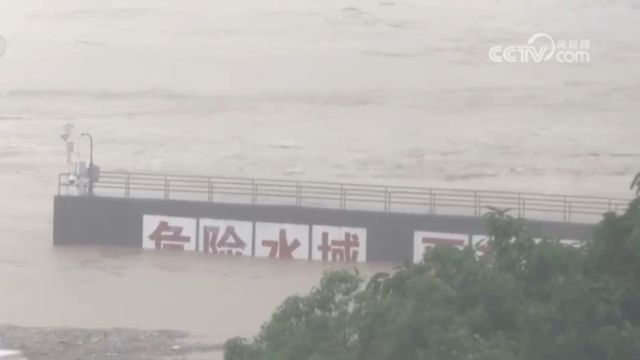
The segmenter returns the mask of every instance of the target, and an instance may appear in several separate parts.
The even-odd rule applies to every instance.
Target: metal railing
[[[573,222],[596,222],[604,212],[619,212],[627,208],[628,199],[512,192],[372,185],[310,181],[302,181],[203,176],[168,175],[144,173],[112,172],[102,172],[99,181],[94,184],[94,191],[97,196],[148,198],[271,205],[282,205],[393,212],[480,216],[488,211],[488,206],[511,210],[514,216],[534,219]],[[68,183],[69,174],[59,174],[58,195],[74,195],[76,186]]]

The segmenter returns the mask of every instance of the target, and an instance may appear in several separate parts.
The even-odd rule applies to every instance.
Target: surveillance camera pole
[[[90,151],[89,172],[88,170],[89,178],[89,184],[88,188],[89,196],[93,196],[94,194],[94,186],[93,181],[94,177],[93,173],[94,169],[93,158],[93,138],[90,134],[86,133],[82,133],[81,136],[86,136],[89,138],[90,142]]]

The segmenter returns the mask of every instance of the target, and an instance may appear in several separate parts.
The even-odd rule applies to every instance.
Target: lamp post
[[[88,172],[89,178],[89,184],[88,188],[89,196],[93,196],[94,194],[93,184],[94,176],[93,171],[94,173],[93,152],[93,138],[90,134],[86,133],[82,133],[81,135],[82,137],[86,136],[89,138],[90,144],[90,153],[89,168]]]

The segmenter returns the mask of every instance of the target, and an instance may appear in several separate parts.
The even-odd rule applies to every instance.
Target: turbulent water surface
[[[640,169],[640,119],[640,8],[635,1],[513,1],[359,0],[301,1],[140,0],[134,1],[62,0],[0,0],[0,34],[9,44],[0,62],[0,282],[3,286],[0,302],[0,321],[20,325],[92,327],[118,326],[186,330],[219,342],[233,335],[251,335],[286,295],[308,291],[327,267],[317,264],[205,258],[187,254],[157,254],[111,249],[51,249],[52,196],[56,191],[56,174],[64,169],[64,146],[59,137],[63,124],[70,123],[96,137],[96,160],[103,168],[452,187],[513,190],[629,197],[630,176]],[[535,32],[546,32],[558,39],[589,39],[592,62],[585,64],[495,64],[488,60],[488,49],[495,45],[523,44]],[[366,274],[387,267],[382,265],[363,268]]]

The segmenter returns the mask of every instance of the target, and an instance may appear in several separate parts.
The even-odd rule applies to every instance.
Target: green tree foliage
[[[225,360],[552,360],[640,360],[640,198],[632,202],[624,215],[608,213],[597,227],[593,240],[578,248],[565,246],[554,240],[534,241],[524,220],[511,217],[508,212],[495,209],[486,218],[491,235],[491,252],[479,259],[471,249],[437,248],[425,255],[424,261],[416,265],[408,264],[391,274],[382,273],[373,276],[366,285],[358,274],[343,271],[326,273],[319,286],[307,296],[290,297],[279,308],[254,340],[232,339],[225,346]]]

